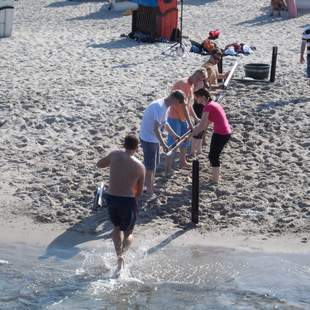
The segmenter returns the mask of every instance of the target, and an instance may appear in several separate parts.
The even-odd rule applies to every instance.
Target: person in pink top
[[[209,155],[208,157],[210,161],[212,168],[212,181],[218,184],[220,173],[220,155],[224,147],[230,139],[232,131],[231,129],[224,110],[220,104],[212,100],[210,93],[207,89],[200,89],[194,93],[197,102],[204,105],[202,117],[200,123],[194,127],[193,131],[193,135],[197,135],[204,130],[206,130],[209,124],[213,122],[213,134],[211,140]]]

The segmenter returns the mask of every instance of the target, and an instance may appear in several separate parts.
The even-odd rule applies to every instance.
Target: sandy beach
[[[15,1],[14,29],[12,37],[0,40],[0,198],[1,222],[0,235],[2,241],[32,241],[27,237],[50,232],[46,242],[69,227],[87,233],[99,220],[106,230],[110,229],[106,208],[100,211],[100,216],[91,211],[94,190],[101,181],[107,182],[107,171],[100,171],[94,166],[102,156],[120,145],[125,135],[130,132],[138,133],[143,110],[152,100],[165,96],[175,81],[188,76],[207,60],[207,56],[191,53],[186,57],[163,56],[161,52],[170,46],[166,43],[144,44],[119,36],[131,32],[131,17],[107,10],[108,3],[95,1],[85,2],[41,0]],[[266,244],[283,244],[282,251],[289,244],[302,252],[308,248],[310,224],[310,162],[309,158],[310,144],[310,90],[305,77],[305,67],[298,63],[302,30],[309,23],[309,12],[292,19],[269,16],[269,0],[252,1],[234,0],[204,1],[192,0],[184,4],[184,36],[197,41],[203,40],[211,29],[221,29],[221,35],[218,43],[221,47],[234,42],[243,42],[256,47],[256,53],[245,57],[225,57],[223,70],[228,70],[237,59],[241,62],[234,77],[243,78],[243,65],[252,62],[271,62],[272,46],[278,46],[279,50],[276,82],[272,84],[256,84],[246,85],[233,80],[227,90],[223,104],[233,129],[233,136],[223,155],[223,179],[218,186],[208,186],[210,171],[207,157],[209,143],[200,157],[201,172],[200,223],[195,233],[204,243],[212,234],[214,242],[223,235],[223,243],[236,245],[233,240],[239,240],[239,245],[256,246],[255,240],[260,240],[258,247],[264,248]],[[138,222],[137,235],[160,234],[163,238],[188,224],[190,217],[191,195],[191,170],[176,170],[174,176],[168,179],[158,174],[156,181],[158,199],[150,202],[143,201]],[[138,156],[142,160],[141,149]]]
[[[233,79],[244,78],[244,64],[258,62],[271,63],[272,46],[278,46],[278,63],[275,83],[245,84],[232,79],[222,103],[234,133],[222,156],[222,179],[219,185],[209,185],[210,171],[208,157],[211,129],[200,159],[200,223],[195,227],[190,223],[192,183],[190,170],[176,169],[172,177],[166,179],[162,165],[156,176],[156,199],[142,198],[133,246],[125,255],[125,267],[119,278],[115,279],[116,258],[111,236],[112,226],[105,207],[92,211],[95,188],[103,182],[107,185],[109,171],[96,168],[97,161],[113,149],[119,148],[125,135],[131,132],[138,134],[143,111],[151,101],[167,95],[175,81],[189,76],[209,58],[192,52],[185,57],[161,54],[171,45],[167,43],[142,43],[123,37],[131,32],[131,17],[108,9],[108,3],[100,1],[15,0],[13,36],[0,41],[0,309],[9,309],[241,309],[309,309],[310,167],[310,90],[305,75],[305,65],[299,65],[301,35],[304,27],[308,25],[310,12],[302,12],[294,19],[270,16],[269,0],[246,1],[242,0],[184,0],[184,43],[190,48],[190,39],[200,42],[214,29],[220,29],[221,34],[217,42],[220,47],[239,41],[257,48],[251,56],[224,57],[224,72],[240,61]],[[142,160],[143,156],[140,148],[137,157]]]

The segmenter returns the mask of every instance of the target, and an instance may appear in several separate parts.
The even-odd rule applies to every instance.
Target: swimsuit
[[[136,198],[132,197],[127,197],[117,196],[106,194],[106,199],[108,207],[109,216],[114,226],[120,227],[120,230],[125,232],[133,230],[136,220],[137,214],[137,205]]]

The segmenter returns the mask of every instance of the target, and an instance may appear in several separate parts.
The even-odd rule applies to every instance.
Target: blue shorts
[[[114,226],[119,227],[121,231],[128,232],[133,231],[137,216],[137,205],[135,197],[127,197],[117,196],[106,194],[105,198],[107,202],[110,219]]]
[[[168,117],[168,123],[170,126],[178,136],[181,136],[185,134],[189,129],[187,121],[183,121],[176,119],[175,119]],[[174,141],[173,137],[169,134],[168,135],[168,143],[167,141],[168,146],[171,146],[174,142]],[[189,146],[189,142],[187,141],[183,142],[180,147],[182,148],[186,148]]]
[[[159,143],[147,142],[141,139],[140,140],[143,151],[144,157],[144,163],[146,170],[153,171],[155,172],[157,167],[158,166],[160,162]]]
[[[308,55],[307,56],[307,77],[310,78],[310,54]]]

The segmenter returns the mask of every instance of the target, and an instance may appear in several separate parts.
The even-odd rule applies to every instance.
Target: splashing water
[[[213,308],[220,309],[232,306],[239,309],[258,308],[270,309],[277,308],[306,309],[310,304],[310,255],[257,253],[223,248],[207,248],[194,246],[186,247],[177,247],[167,246],[147,256],[145,248],[129,251],[126,256],[125,268],[121,272],[119,276],[115,278],[116,258],[112,245],[98,249],[84,249],[74,256],[66,255],[71,259],[48,258],[44,260],[38,258],[42,253],[42,249],[20,245],[0,247],[0,309],[107,309],[116,307],[130,309],[142,308],[157,309],[163,308],[176,309],[184,308],[199,309]]]

